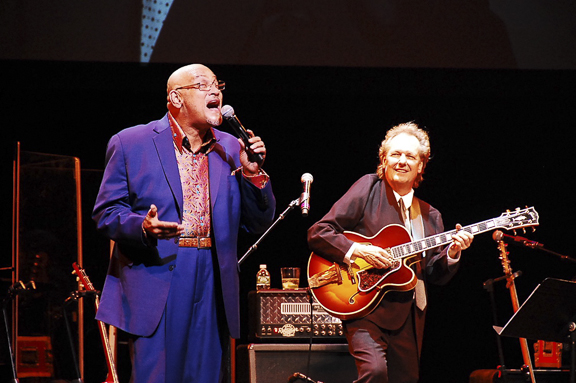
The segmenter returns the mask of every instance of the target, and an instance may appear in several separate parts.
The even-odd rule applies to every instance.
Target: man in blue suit
[[[167,84],[168,113],[159,120],[125,129],[112,137],[107,148],[106,167],[93,214],[98,229],[107,235],[115,244],[96,319],[115,326],[132,335],[132,382],[217,382],[223,379],[225,353],[229,337],[240,337],[239,278],[237,263],[237,237],[240,226],[252,233],[261,233],[273,222],[275,201],[268,176],[257,162],[250,162],[247,151],[266,155],[265,143],[250,132],[249,147],[231,135],[213,128],[221,124],[222,91],[225,87],[208,67],[194,63],[176,70],[170,77]]]

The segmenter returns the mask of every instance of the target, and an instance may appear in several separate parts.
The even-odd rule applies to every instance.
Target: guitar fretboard
[[[537,224],[538,217],[534,210],[531,208],[523,211],[524,215],[516,212],[517,221],[509,216],[503,216],[491,219],[464,227],[461,229],[473,235],[480,234],[498,228],[504,228],[508,229]],[[454,229],[449,231],[404,244],[395,246],[390,249],[392,256],[397,259],[407,257],[434,248],[451,243],[454,235],[458,232]]]

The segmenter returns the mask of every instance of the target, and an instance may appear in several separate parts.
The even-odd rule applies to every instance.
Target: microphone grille
[[[224,118],[230,118],[234,116],[234,109],[229,105],[224,105],[222,108],[222,114]]]
[[[495,232],[494,230],[492,237],[494,241],[501,241],[504,235],[503,231],[497,230]]]
[[[301,182],[305,182],[308,181],[313,182],[313,176],[309,173],[304,173],[301,177]]]

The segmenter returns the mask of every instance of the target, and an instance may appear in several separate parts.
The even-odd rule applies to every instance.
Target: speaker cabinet
[[[300,373],[317,382],[330,383],[351,382],[357,378],[357,373],[353,357],[349,353],[347,344],[312,344],[311,349],[309,344],[250,344],[237,346],[237,383],[286,383],[294,373]],[[305,380],[295,380],[300,383]]]

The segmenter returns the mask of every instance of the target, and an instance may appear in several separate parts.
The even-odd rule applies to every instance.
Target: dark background
[[[309,254],[306,242],[306,229],[324,214],[358,177],[375,169],[377,148],[387,129],[397,123],[414,120],[430,132],[433,156],[417,194],[442,211],[447,231],[457,223],[470,224],[499,216],[507,209],[534,205],[541,218],[537,232],[519,233],[559,253],[573,256],[571,237],[575,210],[572,202],[575,98],[576,75],[571,71],[471,70],[213,66],[218,77],[227,81],[224,102],[233,105],[244,125],[263,137],[270,152],[264,167],[271,176],[280,214],[301,192],[300,176],[307,171],[313,175],[310,216],[303,218],[298,211],[292,211],[243,264],[241,277],[243,297],[254,288],[258,264],[267,263],[272,275],[272,287],[280,287],[280,266],[299,266],[305,270]],[[47,62],[3,62],[2,120],[7,137],[3,151],[5,175],[4,190],[8,192],[12,144],[20,140],[23,150],[77,156],[83,168],[84,236],[84,265],[96,286],[102,283],[108,256],[107,242],[95,232],[89,216],[98,186],[107,138],[124,127],[162,117],[165,111],[165,80],[178,65]],[[494,368],[499,364],[488,294],[482,287],[485,280],[503,275],[496,244],[488,233],[475,237],[474,246],[463,254],[459,273],[447,286],[429,289],[431,293],[422,380],[431,382],[441,375],[446,382],[463,382],[475,369]],[[545,277],[570,279],[576,275],[576,266],[546,253],[525,248],[509,247],[512,268],[524,272],[516,282],[521,303]],[[506,323],[511,313],[511,300],[503,282],[495,286],[500,326]],[[521,366],[520,348],[516,339],[504,339],[507,367]],[[241,235],[239,257],[257,240],[257,236]],[[4,211],[10,211],[10,198],[3,199]],[[4,254],[9,253],[7,229]]]
[[[266,263],[272,274],[272,287],[280,288],[280,266],[299,266],[305,271],[309,254],[305,233],[362,174],[376,171],[378,146],[390,126],[413,120],[431,133],[432,157],[417,195],[443,212],[446,230],[499,216],[508,209],[533,205],[540,215],[538,231],[517,232],[558,253],[575,257],[572,245],[574,206],[572,202],[576,108],[576,69],[574,24],[568,21],[576,2],[559,1],[550,6],[536,0],[522,4],[494,2],[387,2],[389,9],[367,12],[374,3],[364,2],[335,19],[361,25],[352,32],[327,28],[300,15],[285,26],[280,36],[268,31],[249,36],[269,37],[269,41],[239,46],[235,42],[249,35],[232,27],[244,20],[239,16],[223,16],[210,7],[198,12],[186,30],[164,32],[165,46],[178,48],[178,58],[157,56],[152,63],[138,63],[138,18],[128,9],[112,13],[104,0],[91,8],[84,2],[43,2],[68,7],[57,12],[41,9],[28,2],[2,2],[0,69],[0,118],[4,134],[2,153],[3,194],[2,211],[10,216],[12,163],[15,143],[21,142],[22,150],[78,157],[81,161],[84,225],[84,266],[97,288],[101,288],[107,264],[108,242],[95,231],[90,215],[104,163],[105,147],[110,136],[123,128],[161,118],[165,112],[165,86],[168,76],[184,62],[204,62],[227,84],[223,102],[232,105],[244,125],[263,138],[269,151],[264,169],[271,175],[279,214],[301,193],[300,175],[309,171],[313,176],[310,216],[303,218],[298,210],[290,212],[241,266],[242,299],[254,288],[258,264]],[[495,368],[499,364],[489,296],[482,282],[503,275],[498,249],[489,232],[476,237],[473,246],[463,254],[459,274],[446,286],[430,288],[430,302],[422,366],[422,382],[465,382],[476,369]],[[572,279],[576,274],[576,265],[542,251],[509,246],[511,267],[524,273],[516,282],[520,303],[546,277]],[[499,326],[505,324],[512,314],[510,294],[502,281],[495,288]],[[507,367],[518,368],[522,363],[518,339],[503,338]],[[10,262],[10,224],[4,226],[2,267]],[[259,237],[242,233],[238,252],[241,257]],[[243,318],[244,334],[239,343],[246,343],[248,312],[244,305]],[[334,3],[320,18],[324,20],[345,3]],[[379,42],[357,35],[361,30],[370,32]],[[346,44],[329,43],[332,35],[342,37]],[[86,382],[99,382],[104,378],[95,373]],[[224,38],[231,50],[217,49]],[[100,352],[97,336],[90,351]],[[392,33],[382,42],[385,25]],[[391,16],[374,21],[367,15]],[[213,30],[224,30],[223,36],[215,37]],[[98,38],[85,38],[86,30]],[[225,12],[233,14],[236,8],[224,8]],[[297,52],[281,49],[293,45]],[[261,5],[246,8],[264,11]],[[95,22],[103,14],[106,21]],[[62,224],[55,215],[54,225]]]

